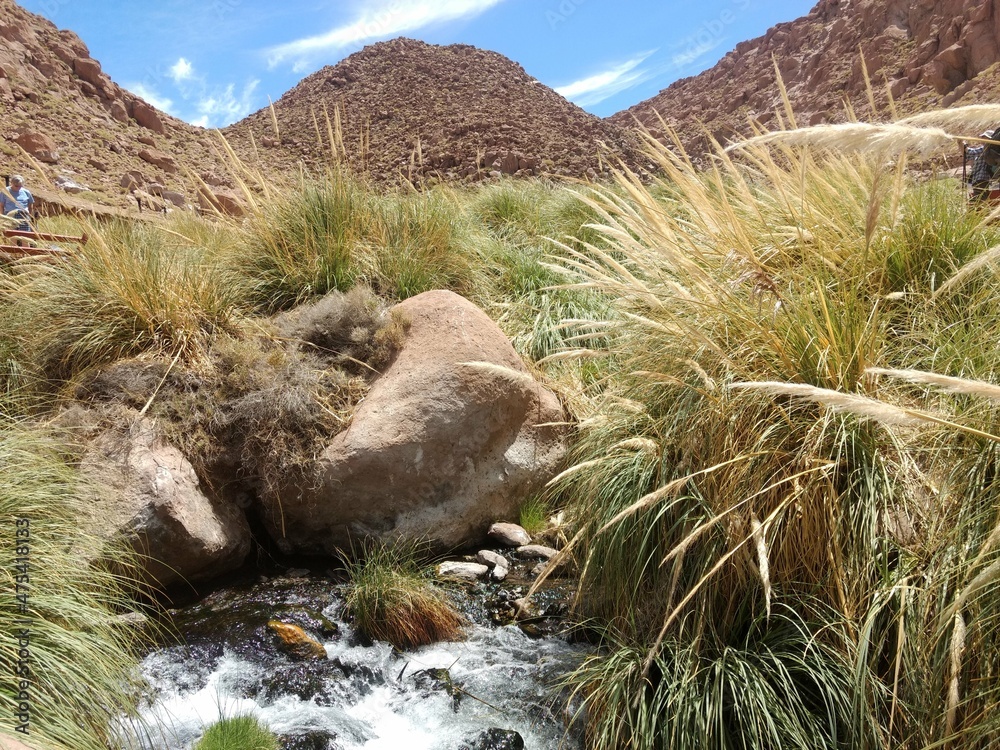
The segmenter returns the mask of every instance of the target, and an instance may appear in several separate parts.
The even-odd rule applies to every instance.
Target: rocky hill
[[[523,68],[500,54],[465,45],[438,46],[401,38],[370,46],[307,77],[273,104],[225,130],[228,139],[245,151],[251,147],[250,134],[267,162],[275,165],[300,160],[316,168],[331,163],[330,133],[343,142],[336,149],[352,167],[381,181],[414,180],[429,178],[475,180],[491,174],[595,176],[607,166],[599,154],[602,143],[627,159],[634,158],[634,140],[628,129],[588,114],[527,74]]]
[[[610,118],[622,127],[638,121],[655,131],[662,130],[656,113],[680,133],[687,149],[697,152],[705,147],[705,130],[721,140],[749,131],[748,118],[770,126],[781,104],[774,64],[776,60],[800,125],[842,121],[847,118],[846,101],[861,119],[872,117],[861,60],[862,54],[875,92],[876,119],[888,117],[890,93],[899,111],[905,113],[954,104],[996,102],[1000,87],[1000,11],[995,0],[821,0],[808,15],[791,22],[779,24],[757,39],[740,43],[715,66],[697,76],[678,81],[654,97]]]
[[[30,189],[42,197],[57,201],[60,194],[77,193],[77,206],[83,200],[137,211],[136,194],[156,205],[165,198],[179,204],[195,204],[202,179],[219,186],[228,182],[216,135],[168,116],[113,82],[76,33],[58,29],[45,19],[24,10],[11,0],[0,0],[0,146],[4,174],[24,172]]]

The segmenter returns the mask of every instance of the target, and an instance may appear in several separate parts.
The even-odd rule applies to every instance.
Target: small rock
[[[482,550],[477,553],[477,561],[482,564],[492,567],[500,567],[509,568],[509,562],[503,555],[489,550]]]
[[[531,540],[530,536],[524,528],[516,524],[508,523],[494,523],[490,528],[488,534],[492,538],[504,545],[510,547],[519,547],[530,544]]]
[[[319,659],[326,658],[326,651],[322,644],[307,634],[301,627],[275,620],[268,621],[268,627],[279,636],[281,649],[297,659]]]
[[[482,732],[474,739],[463,744],[458,750],[524,750],[525,746],[523,738],[518,732],[499,728],[491,728]]]
[[[166,201],[177,207],[183,208],[186,204],[185,196],[180,192],[168,190],[163,190],[161,196]]]
[[[138,154],[139,158],[148,163],[163,169],[164,171],[172,173],[177,171],[175,160],[170,155],[152,148],[141,149]]]
[[[543,545],[531,544],[518,547],[515,551],[518,557],[523,559],[540,558],[545,560],[549,560],[558,554],[558,550]]]
[[[465,580],[476,580],[487,575],[490,571],[489,567],[483,564],[466,562],[448,561],[440,564],[437,568],[437,576],[444,577],[458,578]]]
[[[144,176],[139,172],[135,170],[131,170],[122,175],[120,182],[120,186],[131,192],[145,184]]]
[[[505,579],[509,573],[510,563],[504,556],[489,550],[482,550],[477,555],[477,560],[481,563],[487,565],[491,568],[491,576],[494,580],[501,581]]]

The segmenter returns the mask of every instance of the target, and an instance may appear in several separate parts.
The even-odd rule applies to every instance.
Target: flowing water
[[[277,579],[221,591],[173,615],[184,645],[164,645],[143,660],[143,672],[153,689],[153,699],[144,709],[145,729],[124,742],[128,747],[152,750],[186,750],[192,747],[207,726],[225,716],[252,714],[280,736],[285,750],[457,750],[476,747],[512,748],[516,745],[476,745],[489,729],[514,730],[523,738],[526,750],[581,749],[579,731],[566,732],[564,696],[558,696],[551,685],[582,658],[586,650],[556,637],[529,637],[517,625],[493,625],[490,606],[521,594],[517,588],[481,583],[463,603],[471,622],[464,641],[443,643],[399,653],[385,642],[365,643],[342,618],[342,600],[335,584],[319,579]],[[282,653],[266,624],[270,618],[297,624],[319,637],[326,650],[326,659],[299,662]]]

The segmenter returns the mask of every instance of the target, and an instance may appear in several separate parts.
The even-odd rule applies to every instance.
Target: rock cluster
[[[214,577],[240,566],[252,547],[249,516],[259,519],[275,544],[286,553],[332,555],[376,539],[391,544],[402,538],[429,542],[439,548],[461,548],[484,541],[490,522],[515,517],[521,504],[557,472],[566,450],[566,417],[559,400],[532,377],[501,330],[476,306],[452,292],[435,290],[397,304],[391,319],[405,318],[410,324],[393,360],[368,388],[347,429],[318,434],[317,455],[310,451],[306,470],[275,469],[274,490],[263,490],[258,475],[245,476],[225,458],[241,451],[242,429],[212,435],[219,442],[218,463],[206,463],[184,453],[167,439],[165,425],[138,411],[147,389],[162,378],[156,364],[134,363],[96,375],[78,390],[79,402],[62,412],[58,421],[78,447],[82,473],[93,493],[93,515],[83,526],[103,538],[124,540],[138,552],[147,580],[159,586]],[[522,531],[513,544],[533,560],[546,558]],[[509,564],[495,559],[478,569],[477,575],[504,568]],[[295,430],[299,422],[284,424],[282,429]],[[180,388],[189,382],[179,375]]]

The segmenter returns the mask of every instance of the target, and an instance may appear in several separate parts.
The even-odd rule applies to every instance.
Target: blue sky
[[[115,81],[161,109],[189,122],[210,127],[226,126],[277,99],[303,77],[376,41],[407,35],[434,44],[464,43],[499,52],[522,65],[528,73],[592,113],[604,117],[652,96],[672,82],[710,67],[737,43],[763,34],[771,25],[807,14],[816,0],[374,0],[18,0],[23,7],[77,33]]]

